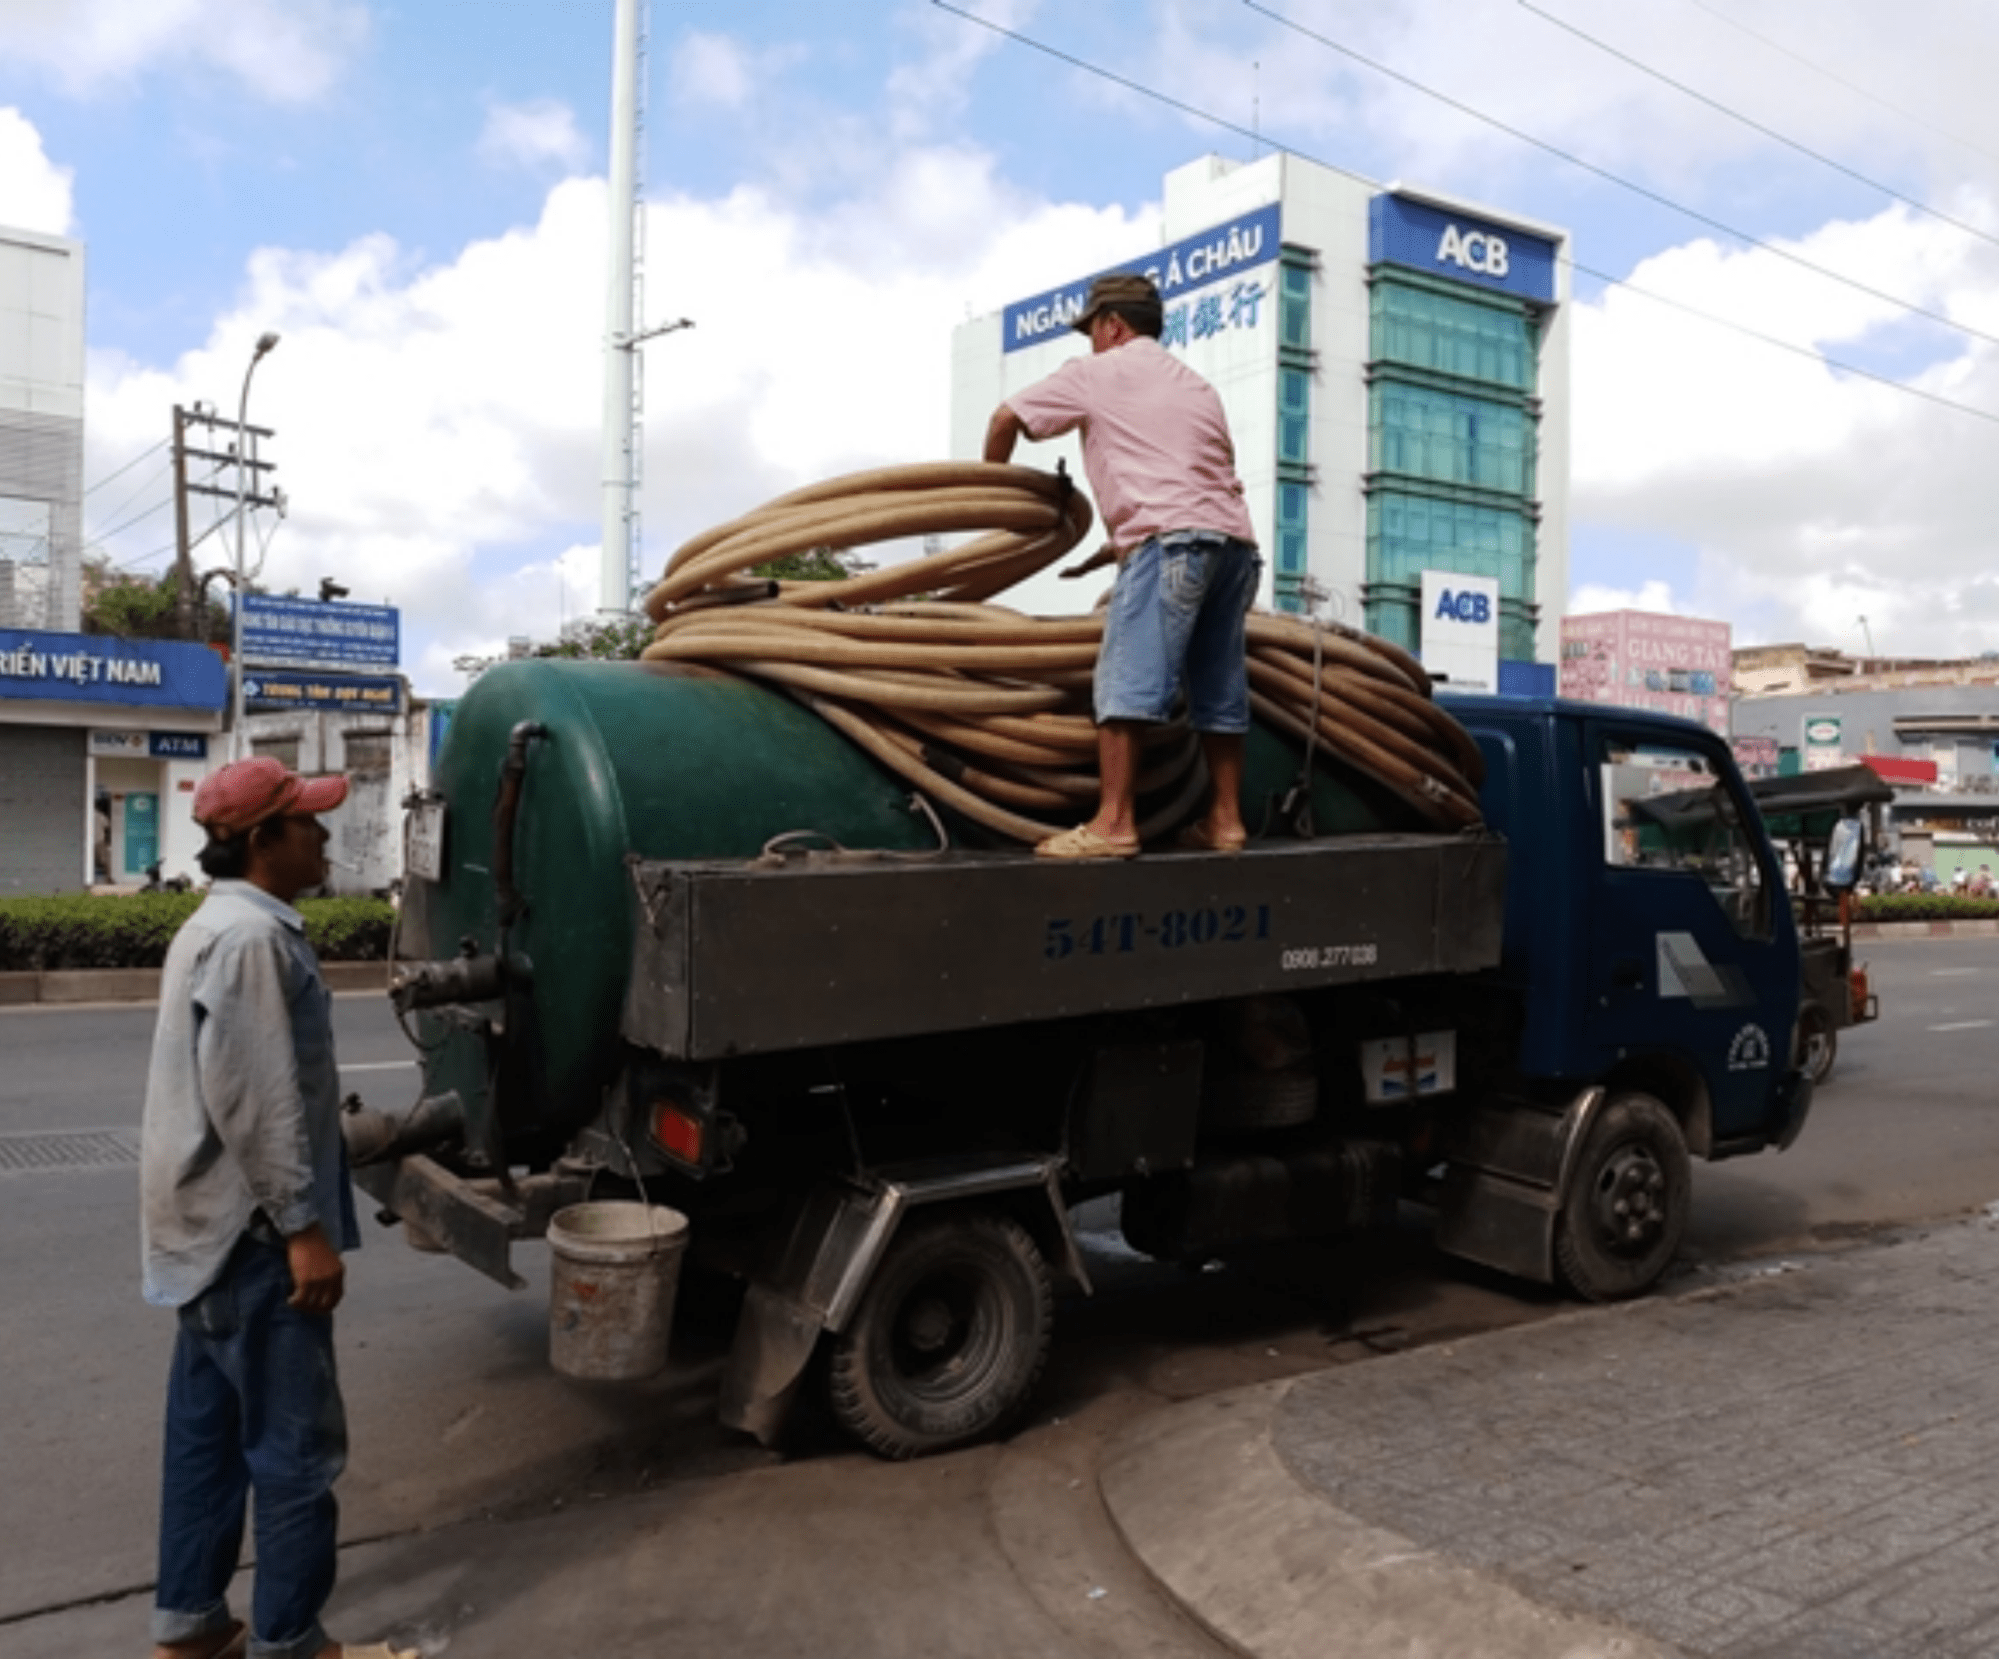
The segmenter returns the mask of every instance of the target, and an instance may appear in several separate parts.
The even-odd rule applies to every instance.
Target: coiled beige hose
[[[1091,686],[1102,616],[1034,618],[990,602],[1009,587],[1060,559],[1088,533],[1094,515],[1066,476],[1008,464],[932,463],[851,474],[790,493],[682,545],[643,604],[658,627],[645,659],[707,665],[782,686],[898,775],[966,818],[1004,837],[1031,843],[1090,814],[1098,792]],[[1357,630],[1254,611],[1248,626],[1253,709],[1265,723],[1386,787],[1427,824],[1451,830],[1478,823],[1482,756],[1467,732],[1431,699],[1429,677],[1409,653]],[[1146,736],[1141,836],[1156,837],[1194,815],[1208,786],[1196,739],[1177,721]],[[954,548],[840,580],[772,582],[743,575],[752,565],[816,549],[854,550],[887,540],[979,532]]]

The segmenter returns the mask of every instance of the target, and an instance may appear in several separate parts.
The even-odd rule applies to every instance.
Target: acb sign
[[[1504,278],[1509,272],[1509,245],[1505,239],[1495,233],[1465,228],[1453,221],[1445,226],[1435,256],[1438,263],[1452,264],[1464,270],[1497,278]]]
[[[1428,569],[1422,573],[1420,658],[1425,668],[1451,690],[1493,692],[1498,686],[1500,597],[1497,579]]]
[[[1440,620],[1483,625],[1491,621],[1494,614],[1493,596],[1486,592],[1461,586],[1454,590],[1447,586],[1440,588],[1431,615]]]

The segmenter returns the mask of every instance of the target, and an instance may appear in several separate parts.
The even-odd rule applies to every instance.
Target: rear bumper
[[[554,1211],[588,1197],[588,1174],[560,1170],[503,1184],[497,1179],[467,1180],[421,1153],[353,1168],[353,1181],[389,1213],[417,1229],[462,1261],[509,1289],[524,1289],[526,1282],[511,1268],[510,1247],[515,1239],[542,1237]]]

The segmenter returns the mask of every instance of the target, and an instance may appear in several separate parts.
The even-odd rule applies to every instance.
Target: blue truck
[[[1597,1301],[1642,1293],[1672,1262],[1692,1205],[1691,1164],[1791,1145],[1809,1112],[1811,1083],[1795,1064],[1801,956],[1780,862],[1725,742],[1700,726],[1639,711],[1507,697],[1448,700],[1485,757],[1484,826],[1455,835],[1319,821],[1341,833],[1260,837],[1239,857],[1169,851],[1126,862],[1050,864],[1019,852],[938,847],[895,784],[790,701],[742,681],[613,665],[522,663],[491,671],[459,707],[433,790],[410,801],[408,877],[393,995],[422,1056],[423,1090],[412,1109],[350,1115],[358,1181],[420,1238],[515,1286],[509,1247],[585,1197],[641,1196],[691,1219],[690,1270],[742,1298],[719,1407],[724,1423],[772,1439],[803,1386],[824,1387],[840,1422],[879,1454],[911,1457],[1003,1430],[1025,1406],[1048,1352],[1054,1296],[1091,1289],[1073,1211],[1112,1195],[1129,1245],[1157,1259],[1196,1264],[1275,1241],[1343,1235],[1427,1206],[1444,1252]],[[1299,759],[1252,733],[1251,782]]]

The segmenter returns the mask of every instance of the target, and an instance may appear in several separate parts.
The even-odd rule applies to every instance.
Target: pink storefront
[[[1700,722],[1723,736],[1729,735],[1732,680],[1731,626],[1724,622],[1634,611],[1621,611],[1564,618],[1561,627],[1560,695],[1571,699],[1656,710]]]

